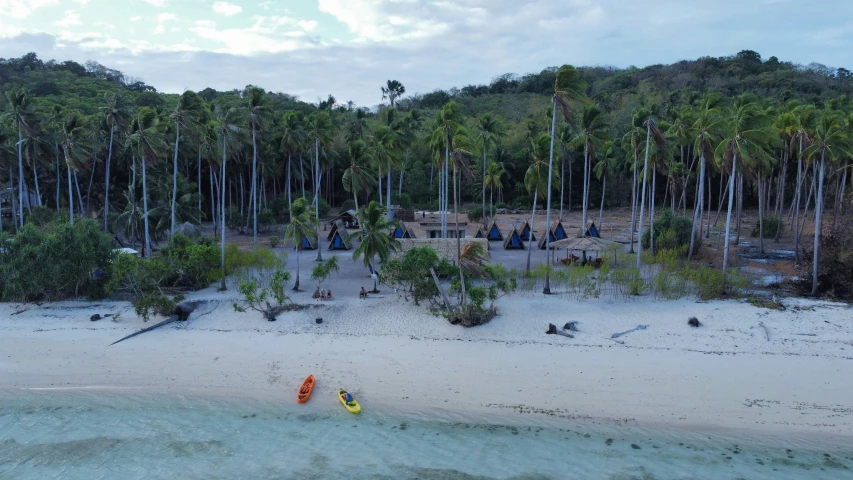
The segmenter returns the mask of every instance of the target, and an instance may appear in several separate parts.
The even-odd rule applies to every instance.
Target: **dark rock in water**
[[[90,321],[97,321],[103,318],[100,314],[95,314],[90,317]]]
[[[631,444],[632,449],[639,450],[642,448],[639,445],[635,444]]]
[[[321,318],[316,318],[315,322],[317,323],[315,324],[321,324],[323,323],[323,319]]]
[[[557,333],[557,327],[553,324],[549,324],[548,330],[544,333],[549,334],[553,334]]]
[[[613,439],[611,438],[607,438],[609,439],[606,439],[605,443],[607,446],[611,446],[613,443]]]
[[[688,321],[688,325],[695,328],[702,326],[702,323],[695,317],[691,317]]]
[[[579,332],[579,329],[577,327],[578,322],[576,321],[570,321],[572,322],[568,322],[563,326],[563,330],[568,330],[576,332]]]

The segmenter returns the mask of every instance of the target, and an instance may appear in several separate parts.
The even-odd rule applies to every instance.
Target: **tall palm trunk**
[[[394,217],[391,207],[391,198],[392,168],[389,163],[387,175],[386,195],[387,203],[386,215],[386,219],[390,221]]]
[[[603,210],[605,202],[606,182],[606,175],[602,179],[602,193],[600,207],[599,223],[598,225],[599,231],[601,231],[603,222]]]
[[[257,247],[258,237],[258,220],[257,216],[258,204],[258,194],[257,171],[257,148],[256,133],[253,128],[252,136],[253,146],[252,179],[252,192],[253,208],[252,212],[253,218],[253,245]]]
[[[22,147],[23,143],[22,132],[20,121],[18,121],[18,141],[17,145],[18,149],[18,178],[19,182],[18,189],[19,211],[19,223],[22,228],[24,224],[24,215],[23,207],[24,197],[23,162]]]
[[[647,135],[644,166],[642,178],[641,199],[639,211],[639,218],[638,233],[639,235],[637,251],[637,269],[641,269],[642,253],[642,236],[643,220],[645,205],[646,189],[648,174],[648,162],[650,138],[650,123],[647,122]]]
[[[84,215],[84,210],[82,196],[80,188],[79,183],[78,175],[75,169],[73,173],[75,186],[77,191],[77,196],[80,215]]]
[[[55,143],[56,171],[56,200],[55,198],[56,206],[56,210],[59,211],[60,209],[60,201],[61,181],[61,177],[60,154],[59,147],[58,143]]]
[[[197,207],[199,211],[202,211],[202,198],[201,175],[202,167],[201,169],[202,156],[201,147],[198,151],[197,166],[197,193],[198,197],[197,202]],[[211,196],[214,194],[211,190]]]
[[[142,160],[142,174],[143,196],[143,207],[144,229],[144,240],[145,258],[151,259],[151,251],[149,229],[149,218],[147,189],[146,162],[145,157]]]
[[[759,254],[762,255],[764,254],[764,237],[763,233],[764,221],[764,211],[763,211],[765,202],[764,195],[762,177],[760,171],[757,178],[758,200],[759,234]]]
[[[630,253],[634,253],[634,238],[636,227],[636,221],[637,195],[637,187],[638,177],[637,173],[638,153],[636,146],[634,152],[632,189],[631,232]]]
[[[220,290],[224,291],[227,289],[225,281],[226,276],[225,261],[225,255],[226,245],[225,236],[226,228],[225,209],[226,173],[227,151],[227,145],[225,136],[223,134],[223,152],[221,172],[221,184],[222,186],[220,198],[221,203],[220,214],[221,218],[220,222],[221,248],[221,279]]]
[[[67,164],[67,176],[69,196],[70,219],[70,223],[73,227],[74,223],[74,201],[72,179],[71,170],[70,165]],[[66,155],[66,163],[68,162],[67,158],[67,152]]]
[[[319,161],[319,138],[315,138],[315,190],[314,194],[315,202],[315,213],[318,226],[319,224],[319,202],[320,194],[319,194],[321,183],[321,173]],[[317,254],[317,261],[322,261],[322,250],[318,241]]]
[[[530,224],[531,232],[531,236],[530,234],[531,241],[528,242],[528,251],[526,267],[526,271],[530,273],[531,265],[531,253],[533,248],[534,242],[531,240],[534,234],[535,222],[536,207],[538,195],[538,186],[534,191],[534,196],[533,207],[531,215],[531,220]],[[547,239],[550,232],[546,230],[545,234]]]
[[[652,180],[650,188],[650,218],[649,222],[650,236],[650,247],[649,251],[652,256],[656,255],[655,254],[655,231],[654,229],[655,213],[656,179],[656,168],[652,168]]]
[[[180,126],[179,122],[176,122],[176,136],[173,160],[173,183],[172,187],[171,210],[170,235],[174,236],[175,231],[176,215],[175,217],[176,209],[177,187],[178,163],[178,155],[180,136]]]
[[[698,222],[699,230],[699,235],[701,238],[702,232],[702,226],[700,212],[703,212],[704,198],[704,187],[697,188],[697,203],[694,211],[693,222],[691,232],[690,249],[688,253],[688,261],[692,259],[692,255],[696,249],[696,228]],[[703,185],[705,177],[705,158],[703,153],[700,160],[699,185]]]
[[[292,161],[292,155],[288,151],[287,158],[287,215],[290,216],[290,210],[293,209],[293,197],[292,197],[290,185],[293,182],[290,178],[290,166],[293,162]]]
[[[105,183],[104,216],[104,231],[108,233],[109,229],[108,225],[109,219],[109,199],[110,177],[110,173],[111,159],[113,147],[114,127],[110,127],[110,132],[108,154],[105,166]]]
[[[137,235],[136,230],[137,223],[136,200],[136,170],[135,155],[132,155],[132,171],[131,194],[131,206],[132,204],[131,213],[132,211],[131,218],[132,219],[131,226],[131,241],[132,243],[131,248],[135,248],[135,243]]]
[[[733,155],[732,171],[729,178],[729,193],[728,204],[724,242],[724,249],[722,269],[725,274],[727,270],[729,254],[730,240],[732,213],[734,201],[735,188],[735,182],[737,174],[736,164],[737,160],[737,155]]]
[[[564,197],[565,183],[565,160],[561,155],[561,180],[560,203],[560,208],[559,221],[563,220]]]
[[[802,186],[804,174],[802,167],[803,137],[804,136],[800,135],[799,144],[799,150],[797,172],[797,183],[794,198],[794,210],[792,228],[795,228],[794,233],[794,238],[795,264],[799,264],[801,261],[801,255],[800,242],[801,236],[799,228],[797,228],[799,224],[799,214]]]
[[[300,169],[300,176],[301,184],[302,198],[305,198],[306,194],[305,193],[305,184],[304,163],[301,154],[299,155]]]
[[[816,205],[815,207],[814,234],[812,278],[812,295],[816,295],[818,287],[819,251],[819,243],[821,232],[821,224],[823,209],[823,194],[825,170],[825,154],[826,148],[823,148],[821,152],[820,166],[818,178],[818,189],[815,198]]]
[[[454,230],[457,246],[457,263],[459,271],[462,298],[461,303],[464,307],[466,303],[466,297],[467,297],[465,285],[464,274],[461,262],[461,237],[458,225],[459,225],[458,210],[458,194],[459,194],[457,186],[457,168],[454,162],[453,173],[453,184],[454,206],[455,224]]]
[[[548,187],[546,205],[546,230],[545,245],[546,269],[545,284],[543,290],[543,294],[551,294],[550,285],[550,272],[551,264],[549,256],[550,250],[550,232],[552,183],[552,176],[553,160],[555,137],[555,131],[557,104],[556,94],[553,99],[552,111],[551,136],[549,156],[548,177]]]
[[[588,217],[588,177],[590,173],[589,162],[589,142],[586,142],[584,146],[584,166],[583,187],[582,210],[582,223],[581,227],[582,231],[585,234]]]
[[[484,138],[483,163],[483,170],[482,193],[481,219],[481,223],[485,229],[486,228],[485,207],[485,190],[487,162],[487,157],[486,153],[487,147],[487,143]]]
[[[36,200],[39,207],[43,206],[40,192],[38,176],[37,167],[34,161],[32,167],[33,168],[34,180],[34,184],[36,191],[37,198]]]
[[[735,245],[739,245],[741,235],[742,219],[743,193],[743,174],[738,175],[737,196],[737,200],[736,207],[737,205],[736,220],[736,236]]]

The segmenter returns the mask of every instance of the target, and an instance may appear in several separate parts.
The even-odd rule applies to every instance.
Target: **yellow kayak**
[[[344,406],[348,411],[354,414],[359,414],[361,410],[359,403],[353,398],[351,402],[347,403],[345,399],[348,392],[343,389],[339,389],[337,394],[338,398]]]

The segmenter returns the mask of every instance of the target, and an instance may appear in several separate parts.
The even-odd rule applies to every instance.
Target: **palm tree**
[[[251,190],[251,200],[253,207],[252,213],[253,219],[253,244],[257,246],[258,226],[258,220],[257,216],[258,206],[257,158],[258,150],[257,140],[259,136],[263,134],[266,128],[266,110],[264,98],[265,93],[263,89],[255,87],[250,89],[247,96],[247,115],[249,132],[252,138],[253,150]]]
[[[398,195],[402,195],[403,181],[406,165],[408,161],[410,147],[415,141],[416,133],[421,121],[420,110],[411,110],[404,118],[398,131],[398,142],[405,147],[406,151],[404,160],[400,170],[398,191]]]
[[[307,120],[307,126],[308,135],[314,143],[315,161],[314,186],[314,208],[318,225],[319,223],[319,193],[321,184],[320,151],[321,147],[325,147],[332,139],[334,126],[329,111],[325,110],[318,110],[311,114]],[[322,261],[322,249],[318,248],[318,252],[317,261]]]
[[[216,103],[214,107],[212,126],[221,143],[221,150],[222,156],[220,178],[221,182],[220,195],[220,221],[221,243],[221,259],[222,277],[220,290],[226,290],[225,279],[225,241],[226,221],[225,217],[226,181],[226,165],[229,152],[229,144],[234,142],[236,135],[241,131],[237,125],[239,112],[235,107],[228,108]]]
[[[24,133],[33,134],[36,132],[29,93],[24,89],[18,90],[9,90],[5,94],[11,110],[0,118],[11,117],[14,124],[17,129],[18,137],[17,147],[18,157],[18,179],[19,221],[21,228],[24,224],[24,219],[23,208],[25,189],[24,191],[23,157],[22,150]]]
[[[441,165],[442,169],[440,187],[440,202],[439,207],[441,212],[442,224],[442,237],[447,238],[447,225],[448,217],[447,213],[449,202],[449,178],[450,158],[452,146],[452,139],[455,132],[459,129],[462,124],[462,116],[456,103],[452,101],[444,105],[441,111],[437,112],[431,139],[431,144],[436,151],[440,150],[442,146],[444,149],[444,160]]]
[[[391,107],[394,108],[396,99],[405,94],[405,88],[399,81],[395,80],[387,80],[386,85],[381,87],[382,95],[383,100],[387,98],[390,100]]]
[[[287,111],[284,115],[282,123],[281,149],[287,154],[287,190],[288,210],[292,209],[292,178],[291,174],[292,160],[293,155],[304,147],[305,136],[302,127],[303,123],[298,113],[291,111]]]
[[[372,155],[379,173],[379,178],[381,178],[383,169],[387,172],[386,214],[389,220],[392,218],[391,209],[391,192],[390,188],[391,178],[391,170],[395,167],[399,167],[401,162],[398,156],[398,145],[396,133],[389,126],[381,125],[373,132],[370,147]]]
[[[549,172],[545,162],[549,155],[550,141],[550,136],[543,132],[531,143],[531,147],[529,152],[531,163],[525,174],[524,183],[527,191],[533,193],[533,203],[530,226],[531,226],[531,233],[535,227],[535,217],[537,200],[540,196],[545,198],[545,191],[550,183],[548,176]],[[533,247],[532,240],[528,245],[528,253],[526,271],[530,271],[531,254]],[[547,228],[545,232],[546,240],[546,256],[547,254],[547,241],[551,231]]]
[[[558,70],[556,75],[553,98],[552,115],[550,134],[550,151],[549,155],[546,218],[546,237],[545,242],[547,259],[549,251],[551,211],[554,145],[556,136],[556,111],[559,106],[566,121],[570,121],[571,117],[569,102],[580,102],[586,100],[585,90],[586,84],[581,75],[573,66],[565,65]],[[550,277],[547,269],[543,293],[550,294]]]
[[[399,250],[400,244],[398,240],[387,233],[401,224],[397,219],[388,220],[383,211],[383,207],[377,201],[371,201],[366,207],[362,207],[357,213],[357,217],[361,230],[354,232],[349,235],[350,240],[360,239],[360,243],[353,253],[353,260],[361,258],[366,266],[373,272],[379,271],[373,266],[376,256],[384,263],[390,257],[391,253]],[[374,280],[374,286],[371,293],[378,293],[376,280]]]
[[[693,150],[700,156],[699,171],[696,193],[697,198],[694,211],[691,235],[690,249],[688,253],[688,259],[692,259],[692,255],[696,249],[696,228],[699,223],[699,234],[701,238],[702,227],[700,223],[704,202],[704,185],[708,159],[712,159],[714,155],[712,145],[719,138],[721,121],[718,110],[714,99],[709,99],[703,103],[691,130],[695,136]]]
[[[144,227],[145,233],[144,247],[146,259],[151,257],[148,198],[146,165],[158,163],[160,153],[166,148],[160,129],[159,117],[155,111],[147,107],[143,107],[137,113],[132,130],[131,141],[136,144],[136,154],[141,160],[142,171]]]
[[[821,230],[821,221],[823,210],[823,195],[824,181],[827,163],[842,158],[849,158],[853,150],[849,133],[845,129],[844,119],[840,113],[834,110],[826,109],[818,115],[811,143],[803,152],[806,158],[819,162],[817,173],[817,191],[815,195],[815,225],[812,276],[812,295],[817,295],[818,283],[819,251]]]
[[[722,138],[715,151],[715,156],[722,165],[726,165],[730,163],[729,194],[727,216],[724,241],[723,266],[723,271],[727,271],[730,242],[731,217],[734,200],[735,180],[738,174],[737,163],[739,158],[745,163],[753,163],[756,156],[760,155],[763,148],[768,142],[768,137],[773,134],[766,127],[764,113],[751,97],[744,95],[736,99],[735,104],[724,110],[723,119]]]
[[[178,158],[181,130],[181,128],[191,128],[191,124],[194,120],[194,116],[201,110],[200,99],[193,91],[186,91],[179,97],[178,104],[170,116],[175,125],[175,138],[173,164],[173,183],[172,188],[170,234],[174,236],[175,230],[175,215],[177,195]]]
[[[490,204],[489,217],[493,219],[494,192],[495,188],[503,188],[502,179],[506,171],[503,163],[493,161],[488,164],[484,179],[484,185],[489,186],[490,190]],[[482,215],[485,216],[485,210]]]
[[[638,160],[642,138],[645,134],[645,129],[643,125],[644,119],[644,110],[638,108],[633,112],[631,123],[631,128],[625,134],[622,139],[622,146],[630,145],[633,162],[631,168],[633,173],[632,186],[632,205],[631,232],[630,253],[634,253],[634,235],[636,231],[637,220],[638,194]]]
[[[478,137],[482,144],[483,162],[483,167],[482,202],[482,223],[484,227],[486,226],[485,205],[485,196],[487,168],[487,154],[489,145],[497,142],[504,133],[502,125],[489,113],[485,113],[478,118],[479,133]]]
[[[652,137],[656,146],[659,150],[663,149],[667,142],[663,134],[658,127],[656,122],[653,117],[653,110],[644,111],[646,133],[645,156],[642,180],[642,191],[639,212],[639,222],[638,231],[642,236],[643,214],[645,208],[646,186],[648,182],[649,164],[649,156]],[[637,269],[640,269],[642,256],[642,241],[639,241],[637,251]],[[649,241],[653,243],[654,233],[652,228]],[[650,224],[654,219],[650,217]],[[651,198],[651,202],[654,203],[654,198]]]
[[[130,115],[129,109],[126,106],[123,97],[118,94],[114,93],[111,95],[105,93],[105,98],[106,104],[103,108],[106,121],[110,131],[108,153],[105,166],[105,176],[104,219],[104,231],[108,232],[109,214],[109,209],[110,169],[113,150],[114,135],[117,131],[120,133],[126,128],[128,119]]]
[[[72,170],[77,170],[84,164],[84,158],[89,155],[86,150],[84,141],[86,133],[86,126],[82,117],[75,113],[69,113],[64,119],[62,127],[62,141],[60,147],[64,154],[68,175],[69,193],[72,188]],[[74,220],[73,199],[69,202],[70,210],[70,222],[73,226]]]
[[[317,229],[319,222],[315,215],[313,206],[303,197],[293,201],[290,218],[290,222],[285,229],[284,238],[292,241],[297,252],[297,267],[296,278],[293,291],[299,291],[300,283],[300,252],[304,249],[303,239],[308,239],[311,243],[315,242],[318,237]]]
[[[803,185],[806,172],[803,171],[803,153],[805,148],[811,141],[811,136],[814,126],[816,118],[816,111],[813,105],[802,105],[794,108],[792,112],[795,122],[795,132],[791,142],[797,142],[798,146],[796,187],[794,192],[793,209],[793,217],[792,228],[794,228],[794,241],[795,263],[799,264],[801,260],[801,252],[800,245],[802,230],[799,219]]]
[[[609,125],[602,110],[597,105],[589,105],[583,110],[576,134],[571,144],[572,148],[578,148],[583,147],[584,151],[584,185],[582,203],[582,229],[586,228],[588,217],[588,200],[590,188],[590,183],[592,175],[592,159],[594,159],[597,151],[603,147]]]
[[[599,160],[594,167],[594,172],[598,178],[602,183],[602,194],[600,208],[599,223],[598,228],[601,229],[603,222],[603,211],[605,200],[607,181],[608,178],[613,176],[619,167],[619,156],[621,153],[613,141],[605,141],[600,150]]]
[[[356,211],[359,211],[358,200],[358,194],[364,190],[368,190],[372,187],[374,180],[365,167],[368,153],[366,144],[361,139],[348,143],[348,150],[350,165],[344,172],[342,181],[344,189],[353,195]]]

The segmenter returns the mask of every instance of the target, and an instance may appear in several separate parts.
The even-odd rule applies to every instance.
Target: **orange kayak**
[[[315,379],[313,375],[311,375],[306,378],[298,392],[298,402],[303,403],[307,402],[310,397],[312,392],[315,385]]]

